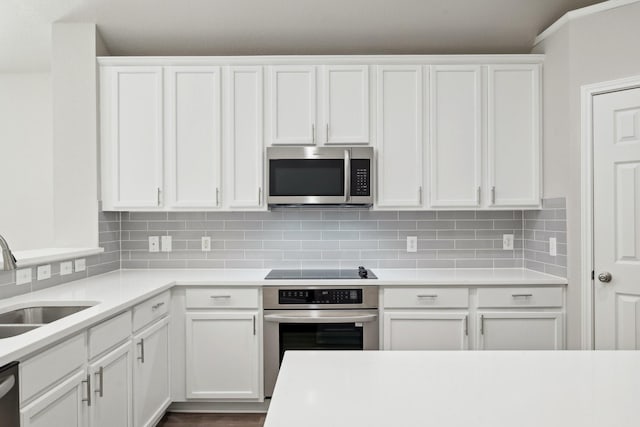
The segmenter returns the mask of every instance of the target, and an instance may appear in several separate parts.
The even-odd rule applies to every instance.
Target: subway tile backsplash
[[[523,212],[516,211],[476,212],[472,211],[378,212],[365,209],[295,208],[279,208],[268,212],[204,213],[147,213],[139,212],[123,213],[121,220],[122,268],[352,268],[361,264],[371,268],[499,268],[523,266]],[[153,253],[148,252],[148,236],[172,235],[173,251]],[[418,253],[406,253],[406,236],[418,236]],[[514,250],[502,250],[502,234],[514,234]],[[202,236],[211,236],[212,249],[209,253],[200,251]]]
[[[105,249],[104,253],[86,258],[88,270],[66,276],[59,275],[59,262],[52,263],[52,278],[36,282],[36,267],[32,267],[33,283],[17,287],[14,272],[0,272],[0,299],[123,268],[352,268],[362,264],[372,268],[504,268],[523,267],[565,277],[567,272],[566,202],[564,198],[543,199],[543,209],[533,211],[392,211],[378,212],[365,209],[295,208],[281,208],[266,212],[99,212],[99,245]],[[173,252],[148,252],[148,236],[172,235]],[[406,236],[418,236],[418,253],[406,253]],[[514,234],[514,250],[502,250],[502,234]],[[211,237],[211,252],[201,252],[201,239],[204,235]],[[557,238],[557,256],[549,256],[549,237]]]
[[[16,285],[15,276],[15,271],[0,271],[0,299],[31,292],[76,280],[100,274],[120,268],[120,212],[104,212],[100,210],[98,215],[99,219],[99,245],[105,250],[101,254],[85,257],[86,263],[86,270],[81,272],[75,272],[69,275],[62,276],[59,271],[62,260],[51,263],[51,278],[40,281],[36,280],[36,266],[30,267],[32,271],[32,280],[31,284]]]

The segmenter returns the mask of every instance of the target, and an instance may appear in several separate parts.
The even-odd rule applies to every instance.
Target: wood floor
[[[266,414],[208,414],[174,413],[167,413],[160,422],[157,427],[262,427],[264,423]]]

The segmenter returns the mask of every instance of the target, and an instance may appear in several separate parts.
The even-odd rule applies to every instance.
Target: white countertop
[[[387,427],[391,426],[414,427],[434,426],[443,427],[571,427],[600,427],[604,426],[633,427],[640,425],[640,416],[637,409],[640,392],[640,352],[567,351],[563,352],[415,352],[295,351],[286,353],[279,375],[264,427]]]
[[[269,270],[263,269],[222,270],[188,269],[167,270],[161,269],[146,270],[137,269],[133,270],[120,270],[64,284],[0,301],[0,313],[31,305],[52,305],[56,302],[69,305],[96,304],[90,308],[16,337],[0,339],[0,366],[11,361],[20,359],[46,346],[73,334],[116,314],[158,293],[176,286],[259,286],[292,285],[302,282],[306,285],[344,285],[356,283],[368,285],[389,286],[433,285],[560,285],[568,283],[566,279],[524,269],[428,269],[419,270],[373,269],[379,280],[317,280],[313,281],[277,280],[263,280]]]

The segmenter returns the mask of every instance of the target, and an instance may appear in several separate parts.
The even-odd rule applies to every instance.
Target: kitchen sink
[[[0,327],[7,325],[39,325],[49,323],[86,309],[92,307],[89,305],[78,305],[76,306],[40,306],[28,307],[17,309],[4,313],[0,313]]]
[[[0,325],[0,339],[7,338],[19,335],[37,328],[43,325]]]

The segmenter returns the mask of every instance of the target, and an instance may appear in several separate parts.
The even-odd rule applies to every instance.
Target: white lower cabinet
[[[153,426],[161,417],[171,401],[170,394],[169,333],[169,319],[165,317],[133,336],[133,340],[135,348],[134,352],[135,356],[133,371],[133,404],[134,426],[139,427]]]
[[[111,427],[115,426],[126,427],[133,427],[132,408],[133,404],[132,385],[132,369],[133,365],[131,341],[127,342],[95,362],[89,365],[89,374],[92,380],[92,405],[90,409],[90,427]]]
[[[383,303],[382,350],[561,350],[565,348],[564,306],[564,289],[560,287],[516,287],[489,286],[474,288],[411,287],[403,288],[394,287],[383,289]]]
[[[480,312],[477,316],[478,349],[485,350],[560,350],[564,348],[563,339],[563,314],[559,312],[540,312],[510,311],[508,312]]]
[[[260,377],[258,326],[258,311],[247,311],[245,312],[187,312],[186,317],[186,384],[187,398],[218,399],[255,399],[260,397]]]
[[[384,313],[384,350],[466,350],[468,346],[468,313],[437,313],[426,311],[399,312],[393,311]]]
[[[84,369],[75,373],[70,377],[49,391],[44,394],[32,403],[21,409],[21,427],[51,427],[55,426],[74,427],[82,427],[87,426],[87,416],[88,406],[86,402],[89,394],[87,376]]]

